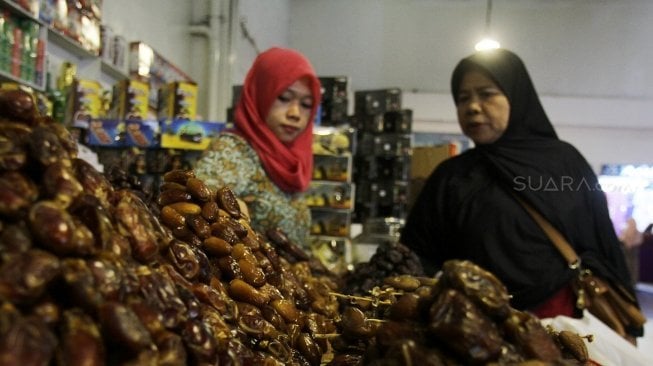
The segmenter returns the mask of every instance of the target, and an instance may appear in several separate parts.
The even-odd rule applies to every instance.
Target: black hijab
[[[491,144],[477,146],[474,153],[482,155],[496,171],[502,184],[527,201],[556,227],[573,246],[585,265],[594,271],[622,285],[634,293],[621,247],[609,217],[606,198],[598,183],[597,177],[583,156],[571,145],[559,139],[541,104],[534,86],[523,62],[516,54],[504,49],[479,52],[460,61],[453,73],[451,87],[455,102],[463,76],[471,69],[479,70],[494,80],[508,98],[510,105],[510,115],[507,129],[497,141]]]

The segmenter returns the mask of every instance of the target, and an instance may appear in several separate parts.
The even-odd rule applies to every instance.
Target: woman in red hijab
[[[312,142],[312,127],[315,114],[320,103],[320,83],[310,62],[296,50],[275,47],[267,50],[257,57],[247,75],[234,114],[234,129],[223,132],[217,136],[194,167],[196,176],[214,188],[229,186],[248,206],[252,227],[259,232],[276,227],[284,231],[291,241],[301,246],[307,246],[311,216],[301,194],[307,189],[312,176],[313,165]]]

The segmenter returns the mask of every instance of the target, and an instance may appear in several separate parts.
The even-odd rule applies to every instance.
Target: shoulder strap
[[[526,210],[529,214],[537,223],[539,225],[567,262],[570,268],[575,269],[580,265],[580,259],[572,247],[559,231],[547,220],[529,204],[516,195],[514,195],[517,200]]]

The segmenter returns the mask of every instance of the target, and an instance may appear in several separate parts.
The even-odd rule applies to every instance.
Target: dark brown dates
[[[45,247],[60,255],[91,255],[94,251],[94,241],[92,233],[79,221],[75,219],[58,203],[44,200],[33,205],[30,210],[28,218],[32,232],[41,244]]]
[[[14,120],[24,122],[31,125],[38,115],[38,113],[34,99],[30,93],[21,89],[16,89],[14,90],[4,90],[0,91],[0,115],[10,120]]]
[[[217,191],[216,198],[220,208],[227,212],[231,217],[236,218],[240,218],[241,214],[240,207],[237,200],[235,193],[228,187],[226,186],[221,188]]]

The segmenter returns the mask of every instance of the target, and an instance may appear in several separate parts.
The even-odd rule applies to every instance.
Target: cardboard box
[[[125,140],[124,142],[126,146],[131,146],[143,148],[149,148],[158,146],[159,123],[155,121],[127,120],[125,123]]]
[[[321,235],[343,237],[349,237],[350,232],[351,218],[350,213],[346,211],[327,209],[311,209],[311,222],[310,235]]]
[[[87,139],[86,144],[90,146],[119,147],[124,146],[124,141],[122,137],[122,133],[124,130],[124,123],[118,120],[93,119],[89,122],[86,137]]]
[[[319,181],[312,181],[307,192],[305,194],[305,198],[306,202],[309,207],[324,207],[328,208],[352,210],[354,203],[354,193],[353,184],[345,182]]]
[[[113,96],[111,110],[109,114],[111,118],[122,120],[146,120],[148,117],[148,101],[150,92],[148,83],[136,80],[123,79],[113,86]]]
[[[454,143],[449,143],[436,146],[422,147],[414,147],[412,150],[409,189],[408,202],[407,209],[411,209],[426,181],[436,167],[443,161],[459,153],[458,146]]]
[[[71,127],[75,127],[88,128],[90,121],[103,117],[103,90],[102,86],[99,82],[94,80],[74,79],[71,87],[66,110],[66,120]]]
[[[410,172],[410,179],[421,178],[427,178],[435,168],[439,164],[443,161],[454,155],[451,144],[444,144],[444,145],[421,147],[413,147],[412,152]]]
[[[192,120],[196,119],[198,86],[192,82],[173,82],[167,84],[159,89],[158,102],[158,117],[160,120],[171,119],[185,119]]]

